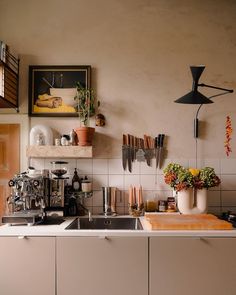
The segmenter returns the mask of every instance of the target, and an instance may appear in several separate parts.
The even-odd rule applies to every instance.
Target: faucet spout
[[[92,214],[90,210],[88,210],[88,214],[89,222],[92,222],[93,221]]]
[[[84,207],[81,203],[79,204],[88,214],[89,222],[92,222],[93,221],[92,214],[92,213],[88,208]]]

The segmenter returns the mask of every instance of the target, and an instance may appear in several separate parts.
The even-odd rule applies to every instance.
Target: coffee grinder
[[[51,163],[51,172],[55,177],[50,178],[50,192],[49,203],[49,207],[47,211],[51,211],[50,215],[51,214],[63,215],[65,198],[65,188],[68,177],[64,177],[64,176],[67,172],[67,168],[68,162],[62,161],[54,161],[52,162]]]

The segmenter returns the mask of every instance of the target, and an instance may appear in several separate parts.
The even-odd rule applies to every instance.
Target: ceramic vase
[[[207,211],[207,189],[195,189],[189,188],[189,189],[178,192],[177,201],[178,208],[180,213],[185,214],[199,214],[206,213]]]

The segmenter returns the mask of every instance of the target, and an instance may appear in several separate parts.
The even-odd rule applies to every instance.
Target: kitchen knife
[[[151,136],[147,136],[148,149],[148,153],[150,161],[151,164],[151,159],[153,158],[154,144],[154,140]]]
[[[151,162],[150,151],[148,144],[148,139],[147,135],[144,135],[144,148],[146,161],[148,166],[151,166]]]
[[[161,169],[162,165],[162,160],[163,156],[162,158],[163,151],[163,147],[165,135],[164,134],[160,134],[159,147],[159,153],[158,158],[159,156],[159,169]]]
[[[136,137],[134,137],[134,160],[136,160],[136,154],[138,150],[138,138]]]
[[[159,158],[160,146],[160,142],[161,134],[160,134],[156,137],[155,138],[155,152],[156,164],[156,168],[158,168]]]
[[[128,164],[128,168],[129,172],[132,172],[132,156],[131,141],[131,135],[128,134],[127,137],[127,148],[128,146],[127,151],[127,156],[128,154],[127,158]]]
[[[123,169],[126,170],[128,157],[128,148],[126,140],[126,136],[127,135],[123,134],[123,138],[122,153],[122,161]]]
[[[130,135],[130,143],[131,157],[131,161],[133,162],[135,158],[135,137],[132,135]]]
[[[136,158],[138,162],[145,162],[146,158],[145,160],[145,153],[143,149],[143,145],[142,143],[143,139],[141,138],[137,138],[138,144],[138,148],[136,154]]]

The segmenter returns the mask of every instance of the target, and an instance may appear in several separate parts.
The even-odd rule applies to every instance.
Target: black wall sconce
[[[191,104],[200,104],[200,105],[196,113],[196,115],[194,121],[194,137],[198,139],[198,116],[200,109],[201,108],[203,104],[209,104],[214,102],[211,99],[211,98],[223,95],[230,93],[234,93],[232,89],[227,89],[210,85],[202,83],[199,84],[199,79],[201,75],[205,68],[205,66],[204,65],[200,65],[198,66],[190,66],[191,71],[193,80],[192,89],[191,91],[175,101],[176,103]],[[224,91],[220,93],[209,97],[209,98],[204,95],[198,91],[198,87],[206,87],[215,89],[220,90]]]

